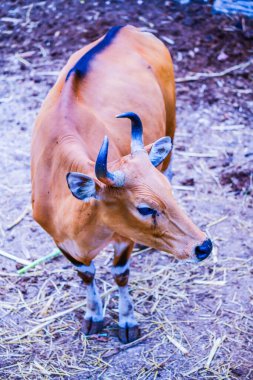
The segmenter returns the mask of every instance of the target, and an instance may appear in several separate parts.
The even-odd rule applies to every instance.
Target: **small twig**
[[[1,255],[12,260],[24,265],[29,265],[30,263],[29,261],[15,256],[2,250],[1,248],[0,251],[0,255]]]
[[[252,64],[253,60],[249,60],[249,61],[233,66],[224,70],[220,72],[206,73],[197,73],[196,75],[188,76],[187,76],[183,78],[178,78],[176,79],[176,83],[186,82],[191,81],[196,81],[200,79],[205,79],[210,78],[221,77],[239,69],[244,69],[250,65]]]
[[[33,364],[34,362],[34,364],[40,371],[41,372],[45,375],[50,375],[50,371],[49,373],[41,364],[34,360]]]
[[[31,4],[28,8],[26,15],[26,20],[24,25],[28,25],[31,21],[30,17],[32,9],[34,5],[35,4]]]
[[[190,352],[184,347],[176,340],[171,336],[167,334],[167,337],[170,342],[177,348],[185,355],[186,355]]]
[[[7,103],[12,101],[13,99],[13,95],[11,95],[7,97],[0,98],[0,103]]]
[[[194,284],[203,285],[207,285],[222,286],[226,285],[226,281],[222,280],[218,281],[220,280],[207,281],[209,280],[197,280],[193,281]]]
[[[197,152],[189,152],[177,151],[177,154],[180,155],[190,157],[198,157],[209,158],[218,157],[218,153],[216,152],[199,153]]]
[[[188,371],[187,372],[183,372],[182,375],[186,377],[187,377],[193,373],[198,371],[203,368],[203,365],[199,364],[202,363],[206,360],[206,356],[205,358],[203,358],[197,362],[195,366]]]
[[[25,209],[17,218],[12,224],[8,225],[6,229],[9,230],[10,230],[22,221],[27,214],[31,211],[31,206],[27,206]]]
[[[51,323],[51,320],[50,320],[38,325],[32,329],[27,332],[24,333],[19,336],[15,336],[6,341],[6,342],[10,343],[14,343],[25,337],[29,335],[31,335],[42,329],[44,327]]]
[[[161,36],[161,39],[168,43],[168,44],[173,45],[175,44],[175,41],[172,39],[166,36]]]
[[[174,185],[173,188],[174,189],[181,191],[195,191],[195,190],[194,186],[186,186]]]
[[[209,228],[213,226],[222,222],[228,218],[228,216],[223,216],[225,217],[222,217],[218,219],[213,222],[211,222],[205,227]]]
[[[224,309],[224,311],[235,314],[241,317],[241,318],[245,318],[250,320],[253,321],[253,317],[250,316],[246,314],[237,312],[233,310],[228,309]]]
[[[208,357],[205,367],[208,368],[209,368],[212,361],[218,349],[223,342],[225,340],[226,336],[221,337],[215,340],[211,350]]]
[[[240,130],[245,128],[245,125],[241,124],[237,124],[239,125],[229,125],[231,126],[223,125],[225,126],[221,125],[211,127],[211,129],[218,131],[225,131]]]
[[[156,29],[144,26],[143,26],[139,28],[141,30],[139,31],[152,33],[154,34],[158,32]]]
[[[20,55],[16,54],[16,57],[19,62],[28,67],[31,66],[31,63],[27,60],[26,59],[21,57]]]
[[[158,326],[158,327],[154,329],[149,333],[130,343],[126,344],[123,346],[122,346],[120,350],[125,350],[139,343],[144,340],[151,335],[155,334],[153,333],[155,332],[163,327],[164,326]]]
[[[53,71],[46,71],[36,72],[36,75],[38,75],[38,77],[41,76],[58,76],[60,72],[61,71],[55,71],[51,70]]]
[[[61,253],[61,251],[57,248],[53,250],[53,252],[36,260],[31,263],[28,262],[28,265],[19,270],[18,269],[18,274],[21,275],[25,274],[26,272],[32,268],[33,268],[38,265],[48,260],[50,260],[54,258],[59,256]]]
[[[213,262],[216,264],[218,261],[218,248],[219,247],[215,246],[213,248],[212,254]]]
[[[3,22],[12,23],[16,25],[21,22],[22,22],[22,19],[20,19],[12,17],[2,17],[1,20]]]

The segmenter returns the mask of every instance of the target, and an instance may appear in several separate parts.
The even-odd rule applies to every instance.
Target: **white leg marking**
[[[129,294],[128,285],[121,287],[119,287],[119,326],[124,328],[127,327],[133,327],[138,325],[138,324],[134,316],[134,309],[133,304],[131,298]]]
[[[95,322],[102,321],[103,319],[103,312],[102,303],[96,284],[94,277],[96,272],[94,263],[92,261],[89,266],[84,265],[84,264],[79,267],[78,266],[78,271],[84,274],[90,274],[93,279],[89,284],[86,284],[87,290],[87,307],[85,315],[85,319],[93,319],[91,320]]]
[[[118,286],[119,294],[119,326],[124,328],[127,327],[133,327],[138,325],[138,324],[134,316],[134,310],[133,303],[131,297],[129,294],[128,284],[124,286]],[[116,266],[112,267],[112,273],[114,276],[118,276],[122,274],[128,270],[129,268],[129,262],[128,262],[123,266]]]
[[[87,309],[85,315],[85,319],[92,319],[92,321],[97,322],[102,321],[103,319],[103,310],[102,303],[96,284],[94,279],[90,284],[87,285]]]

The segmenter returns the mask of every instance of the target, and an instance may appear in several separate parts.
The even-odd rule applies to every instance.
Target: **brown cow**
[[[133,306],[128,291],[129,259],[135,242],[143,244],[169,253],[180,259],[193,258],[200,261],[208,256],[212,249],[212,243],[189,219],[175,201],[169,180],[171,151],[175,128],[175,97],[173,68],[170,55],[164,44],[151,34],[130,26],[112,28],[104,37],[86,46],[72,55],[46,99],[38,116],[32,139],[32,201],[34,218],[53,238],[59,248],[76,267],[80,276],[87,285],[87,308],[83,328],[85,335],[99,332],[103,325],[102,305],[94,279],[95,269],[92,261],[104,246],[111,242],[114,246],[113,276],[119,288],[119,337],[124,342],[130,342],[138,337],[139,329],[133,313]],[[129,121],[125,118],[131,119],[131,135],[129,128]],[[110,140],[110,147],[107,165],[108,145]],[[115,119],[115,114],[121,114]]]

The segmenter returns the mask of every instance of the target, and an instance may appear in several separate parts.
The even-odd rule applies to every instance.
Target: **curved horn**
[[[124,173],[120,171],[116,171],[112,173],[107,170],[107,159],[108,153],[109,141],[107,136],[105,136],[99,152],[98,155],[95,166],[95,171],[96,175],[99,180],[107,185],[117,187],[122,187],[124,184]]]
[[[130,119],[132,123],[131,138],[131,153],[133,154],[139,151],[143,151],[144,150],[143,137],[143,132],[142,123],[140,117],[136,114],[132,112],[128,112],[116,116],[116,118],[128,118]]]

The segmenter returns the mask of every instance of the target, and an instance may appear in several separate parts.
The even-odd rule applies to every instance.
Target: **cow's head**
[[[127,113],[117,116],[130,118],[132,122],[132,133],[131,154],[122,158],[117,164],[118,170],[111,172],[107,169],[108,139],[105,137],[96,161],[95,170],[97,179],[78,173],[68,173],[67,178],[68,186],[75,197],[86,202],[96,199],[93,203],[99,213],[100,221],[114,232],[131,240],[173,254],[176,258],[183,259],[191,258],[199,261],[204,259],[211,253],[212,243],[200,229],[189,219],[173,197],[171,185],[167,179],[156,167],[161,164],[172,149],[171,138],[163,137],[147,147],[143,146],[142,131],[142,124],[140,118],[135,113]]]

